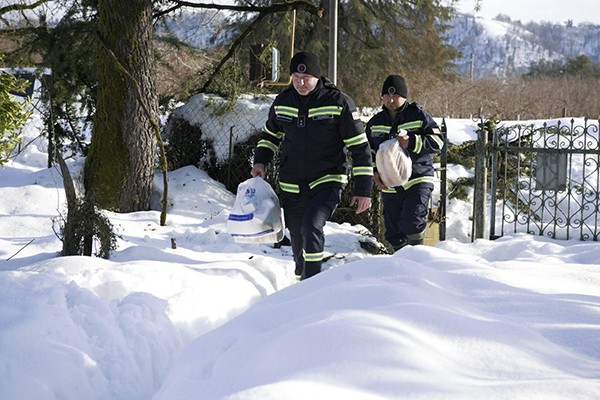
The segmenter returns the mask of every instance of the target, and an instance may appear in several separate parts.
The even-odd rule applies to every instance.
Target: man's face
[[[395,94],[385,94],[383,97],[383,101],[384,107],[388,109],[389,110],[394,111],[398,110],[405,102],[407,100],[403,97],[399,95]]]
[[[300,95],[305,96],[311,93],[315,88],[319,80],[320,79],[309,74],[294,72],[292,75],[292,81],[293,85],[296,90]]]

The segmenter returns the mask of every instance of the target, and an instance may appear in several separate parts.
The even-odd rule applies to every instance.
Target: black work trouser
[[[324,245],[324,234],[323,230],[327,220],[332,216],[341,199],[341,188],[331,187],[326,187],[316,191],[302,190],[300,194],[283,193],[283,207],[286,226],[289,230],[295,265],[295,272],[302,280],[320,273],[322,264]]]
[[[401,187],[395,188],[396,193],[382,193],[385,233],[386,240],[396,249],[406,244],[407,236],[424,232],[427,224],[427,215],[429,204],[433,189],[433,184],[428,182],[424,182],[413,185],[407,190]]]

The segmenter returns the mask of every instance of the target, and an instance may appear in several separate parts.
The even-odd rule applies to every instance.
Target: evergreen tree
[[[29,107],[29,101],[18,102],[11,93],[23,92],[29,84],[29,81],[18,79],[13,75],[7,72],[0,72],[0,167],[9,160],[9,157],[13,152],[20,142],[21,135],[20,131],[32,113]],[[2,60],[2,54],[0,54],[0,60]]]
[[[448,72],[458,54],[455,49],[445,45],[443,35],[454,10],[445,2],[437,0],[386,0],[382,1],[351,0],[338,3],[338,86],[352,96],[359,105],[379,104],[380,86],[386,76],[393,73],[402,74],[411,84],[414,93],[431,88],[440,79],[448,79],[452,77]],[[322,58],[322,71],[328,71],[329,26],[327,17],[328,1],[321,4],[325,11],[324,18],[305,12],[297,12],[294,47],[295,51],[306,50],[314,52]],[[276,13],[268,16],[253,32],[248,42],[248,46],[254,42],[260,42],[277,47],[281,52],[282,73],[283,79],[287,78],[291,38],[291,13]],[[231,32],[238,32],[248,25],[251,15],[233,20],[226,28]],[[259,0],[258,4],[266,4],[269,0]],[[247,61],[240,64],[247,65]]]
[[[95,32],[97,21],[97,9],[93,2],[82,0],[75,0],[62,3],[60,9],[36,9],[35,18],[31,17],[0,32],[6,43],[12,43],[6,57],[6,62],[15,65],[39,66],[41,70],[50,70],[50,76],[40,76],[44,89],[42,93],[43,99],[48,108],[44,115],[45,127],[51,127],[52,132],[46,132],[52,145],[60,150],[65,142],[76,151],[86,153],[87,141],[82,132],[89,127],[95,107],[95,99],[97,87]],[[52,22],[50,27],[47,14],[52,12],[61,15],[60,19]]]
[[[573,59],[568,59],[565,64],[564,69],[565,73],[571,76],[578,77],[584,79],[590,78],[595,79],[600,78],[600,66],[593,63],[587,55],[581,55]]]
[[[566,62],[562,63],[557,61],[553,62],[549,62],[542,60],[531,64],[528,72],[523,76],[529,79],[547,77],[571,77],[583,79],[600,79],[600,66],[594,63],[585,55],[581,55],[575,58],[569,58]]]

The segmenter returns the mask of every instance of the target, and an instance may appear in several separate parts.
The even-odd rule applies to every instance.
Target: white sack
[[[380,145],[376,154],[376,161],[377,169],[384,184],[388,187],[393,187],[400,186],[407,182],[412,173],[412,162],[407,150],[401,147],[396,139],[389,139]]]
[[[259,176],[249,179],[243,182],[238,185],[236,199],[227,221],[227,228],[234,241],[244,243],[276,243],[282,240],[284,235],[284,227],[279,200],[276,194],[269,184]]]

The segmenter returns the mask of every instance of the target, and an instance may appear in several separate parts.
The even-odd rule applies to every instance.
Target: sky
[[[462,12],[473,14],[488,18],[494,18],[499,14],[507,15],[513,20],[520,20],[524,23],[546,21],[560,23],[572,20],[576,24],[583,22],[591,22],[596,24],[600,24],[600,14],[598,11],[599,4],[597,0],[572,0],[568,1],[560,0],[481,0],[481,9],[478,13],[474,12],[475,0],[459,0],[459,10]]]
[[[0,399],[37,400],[276,400],[483,399],[593,400],[600,394],[600,242],[559,241],[526,234],[470,242],[469,202],[449,202],[447,241],[431,246],[407,247],[392,255],[369,255],[359,241],[374,243],[362,227],[328,222],[325,228],[327,261],[321,274],[296,284],[290,247],[235,242],[227,230],[227,219],[236,197],[196,167],[185,167],[169,173],[169,207],[166,226],[159,226],[159,210],[124,214],[106,213],[118,235],[118,247],[109,260],[82,256],[56,257],[61,247],[51,223],[65,207],[62,179],[55,168],[47,169],[46,141],[35,136],[23,138],[28,145],[19,156],[0,170]],[[474,138],[473,121],[449,120],[451,142],[457,143]],[[73,176],[80,177],[83,160],[76,157],[67,160]],[[450,165],[449,177],[473,174],[462,167]],[[160,198],[162,176],[155,177],[155,197]]]

